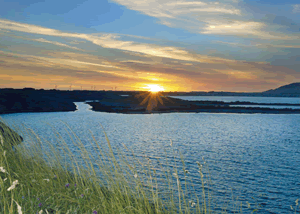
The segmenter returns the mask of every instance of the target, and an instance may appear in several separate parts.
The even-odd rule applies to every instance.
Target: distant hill
[[[285,85],[278,88],[269,90],[261,93],[265,94],[275,95],[290,96],[300,96],[300,83],[293,83],[291,84]]]

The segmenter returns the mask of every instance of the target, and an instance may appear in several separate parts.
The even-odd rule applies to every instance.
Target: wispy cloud
[[[181,0],[177,1],[167,0],[113,0],[117,3],[123,5],[132,10],[138,11],[146,15],[160,19],[160,23],[171,27],[187,29],[195,33],[201,33],[202,29],[205,28],[206,24],[213,19],[222,20],[226,17],[226,19],[231,19],[234,17],[240,17],[242,14],[241,10],[236,7],[237,2],[233,1],[225,1],[227,0],[213,2],[205,0],[203,1],[189,1]]]
[[[216,63],[224,61],[225,59],[218,60],[216,57],[208,57],[204,55],[200,55],[181,48],[169,46],[163,46],[152,44],[133,42],[135,41],[123,41],[119,35],[115,34],[82,34],[65,32],[53,29],[21,23],[0,19],[0,29],[23,32],[33,34],[75,39],[75,42],[79,41],[87,41],[104,48],[116,49],[128,54],[139,55],[142,57],[160,57],[193,62],[197,62]],[[208,34],[222,34],[229,35],[233,34],[237,35],[240,34],[247,35],[250,37],[254,35],[260,38],[280,38],[291,39],[287,36],[283,37],[280,35],[273,35],[260,31],[264,26],[264,24],[256,22],[233,22],[229,24],[218,23],[214,22],[208,23],[203,33]],[[34,39],[34,41],[47,43],[74,49],[75,50],[82,50],[78,48],[54,41],[50,41],[43,38]],[[282,48],[292,48],[293,44],[289,45],[281,44],[273,47]],[[257,47],[265,48],[273,46],[269,43],[271,45],[257,45]]]
[[[186,29],[194,33],[204,34],[227,35],[238,37],[255,38],[268,40],[270,39],[274,40],[299,39],[299,35],[291,35],[286,32],[280,32],[279,27],[274,24],[272,25],[266,25],[265,23],[258,21],[253,21],[254,17],[250,18],[252,14],[247,13],[244,9],[239,6],[239,1],[222,0],[213,2],[204,0],[202,1],[197,1],[181,0],[177,1],[167,0],[114,0],[115,2],[125,6],[132,10],[138,11],[149,16],[154,17],[159,19],[161,24],[166,25],[170,27]],[[300,11],[299,5],[293,5],[294,12]]]
[[[169,58],[179,60],[200,62],[205,61],[207,62],[214,58],[211,57],[209,59],[208,57],[191,53],[184,49],[170,46],[161,46],[153,44],[142,43],[138,43],[133,41],[126,41],[118,40],[120,36],[113,34],[100,34],[94,35],[86,34],[68,33],[53,29],[41,27],[39,26],[26,24],[10,21],[0,19],[0,29],[5,29],[9,30],[41,35],[73,38],[82,39],[91,42],[96,45],[106,48],[116,49],[129,52],[143,54],[144,57],[150,56],[159,57]],[[35,41],[53,43],[56,45],[61,45],[56,42],[52,42],[44,39],[38,39]]]
[[[293,6],[293,13],[300,13],[300,4],[291,5]]]
[[[55,41],[51,41],[41,38],[38,39],[33,39],[31,40],[45,43],[53,44],[59,46],[70,48],[76,50],[84,51],[85,50],[75,47],[65,44]]]
[[[151,44],[132,41],[124,41],[122,36],[115,34],[89,34],[66,32],[48,28],[0,19],[0,29],[38,35],[44,35],[48,39],[40,38],[31,40],[70,48],[69,45],[55,41],[50,41],[51,37],[74,39],[75,43],[82,41],[106,48],[122,54],[120,59],[105,57],[95,51],[75,52],[41,51],[38,56],[33,53],[38,47],[22,44],[22,49],[9,47],[7,52],[0,51],[1,69],[5,74],[10,74],[12,82],[19,83],[21,75],[26,76],[26,82],[33,82],[39,75],[39,81],[34,81],[34,85],[38,85],[40,81],[49,84],[47,76],[53,78],[52,84],[60,82],[65,84],[71,82],[81,85],[90,83],[97,84],[102,84],[108,87],[112,84],[123,84],[129,89],[143,82],[161,82],[167,85],[176,83],[183,90],[244,90],[240,83],[256,85],[264,83],[266,87],[276,83],[292,81],[300,78],[299,73],[285,67],[273,66],[265,62],[248,62],[202,55],[183,48]],[[222,32],[229,28],[233,31],[246,31],[253,35],[247,26],[254,30],[257,37],[264,25],[258,22],[231,22],[229,26],[222,22],[215,21],[207,23],[206,34]],[[277,43],[272,45],[279,48],[293,46],[290,44]],[[257,47],[265,48],[264,43],[252,43]],[[261,88],[253,87],[253,91],[261,90]],[[28,50],[34,48],[29,55]],[[248,85],[247,91],[251,90]],[[82,43],[80,47],[85,47]],[[9,75],[4,77],[9,79]],[[23,52],[28,54],[19,54]]]
[[[149,44],[143,43],[138,43],[131,41],[126,41],[118,40],[120,36],[113,34],[102,34],[94,35],[86,34],[68,33],[53,29],[41,27],[39,26],[26,24],[5,20],[0,20],[0,29],[3,29],[28,33],[44,35],[48,36],[65,37],[71,38],[82,39],[91,42],[104,48],[108,48],[117,49],[125,51],[137,52],[140,53],[159,57],[163,57],[172,58],[180,60],[194,61],[197,60],[190,56],[189,57],[186,51],[179,48],[171,47],[163,47],[156,45]],[[67,47],[71,47],[61,43],[49,41],[44,39],[36,39],[36,41],[41,42],[45,42]]]
[[[256,38],[266,40],[295,40],[300,39],[300,35],[287,35],[280,33],[275,32],[263,31],[268,27],[266,24],[258,22],[248,21],[234,21],[228,22],[228,21],[224,23],[223,21],[209,21],[206,26],[202,32],[204,34],[213,34],[224,35],[239,36],[249,38]]]
[[[215,41],[212,42],[214,43],[225,44],[231,46],[241,47],[256,48],[266,49],[273,48],[283,49],[286,48],[299,49],[300,47],[300,43],[298,42],[299,43],[295,45],[291,44],[281,44],[263,43],[256,43],[248,44],[233,42]]]
[[[110,61],[88,54],[62,52],[48,52],[48,57],[13,53],[0,51],[1,69],[2,73],[1,78],[4,82],[0,81],[4,86],[7,82],[11,82],[11,87],[18,87],[29,84],[33,87],[53,87],[54,84],[63,85],[67,88],[69,84],[87,87],[91,84],[98,85],[107,89],[113,84],[121,89],[138,89],[152,82],[164,85],[167,90],[178,90],[213,90],[257,91],[269,88],[275,84],[287,83],[300,78],[300,75],[296,71],[279,66],[273,66],[265,62],[249,62],[233,60],[229,60],[215,57],[203,56],[202,62],[196,62],[174,61],[174,59],[166,58],[162,59],[156,58],[148,60],[139,56],[132,60],[114,61]],[[265,84],[257,89],[256,85],[258,84]]]
[[[219,14],[231,14],[240,15],[241,11],[233,6],[228,4],[218,3],[220,2],[200,1],[185,1],[181,0],[175,2],[171,0],[113,0],[116,2],[129,8],[133,10],[139,11],[147,15],[159,18],[178,18],[178,15],[185,15],[190,14],[196,12],[202,12],[201,16],[205,15],[214,14],[214,15]]]

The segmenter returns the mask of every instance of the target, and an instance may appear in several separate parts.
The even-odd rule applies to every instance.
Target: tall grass
[[[27,137],[26,143],[18,144],[14,138],[2,139],[4,145],[0,144],[0,213],[6,214],[23,213],[55,213],[59,214],[74,213],[82,214],[87,213],[184,213],[227,213],[226,206],[222,209],[216,206],[209,189],[209,174],[202,163],[195,163],[202,183],[202,189],[196,189],[185,167],[184,161],[181,156],[181,168],[176,165],[175,154],[173,163],[162,163],[158,158],[155,168],[149,159],[140,160],[131,150],[124,146],[132,155],[128,156],[122,150],[113,151],[111,144],[106,135],[106,143],[97,142],[91,133],[93,141],[89,143],[94,147],[94,153],[88,152],[78,136],[66,125],[72,144],[65,142],[62,136],[57,132],[52,132],[56,137],[56,144],[41,140],[33,131],[27,128],[21,130]],[[229,213],[243,213],[244,206],[239,204]],[[255,212],[254,208],[250,208],[245,213]],[[14,149],[10,148],[10,144],[15,145]],[[293,207],[295,213],[297,207]],[[75,156],[74,151],[77,151]]]

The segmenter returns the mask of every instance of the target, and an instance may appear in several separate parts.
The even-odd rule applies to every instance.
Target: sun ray
[[[139,104],[139,106],[144,106],[148,112],[152,112],[154,110],[158,110],[162,108],[165,104],[164,105],[164,101],[174,103],[167,97],[163,96],[163,95],[160,91],[156,92],[149,91],[147,92],[140,93],[134,96],[138,99],[142,98]]]
[[[154,84],[149,84],[145,87],[142,88],[148,89],[150,92],[154,93],[166,90],[161,86]]]

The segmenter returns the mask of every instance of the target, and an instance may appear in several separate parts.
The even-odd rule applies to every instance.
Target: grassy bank
[[[31,213],[73,213],[81,214],[86,213],[203,213],[225,213],[229,210],[236,213],[247,213],[256,212],[258,208],[246,204],[236,203],[235,207],[225,208],[217,207],[209,190],[209,177],[204,172],[204,166],[200,162],[195,163],[202,185],[202,189],[195,189],[193,184],[189,178],[189,173],[185,168],[183,159],[181,168],[176,166],[176,162],[171,163],[172,167],[167,169],[162,164],[159,169],[151,165],[151,161],[146,159],[143,163],[132,154],[131,159],[120,151],[113,151],[108,139],[104,142],[98,142],[94,139],[92,143],[95,152],[90,154],[77,136],[66,126],[69,135],[72,140],[72,151],[58,132],[53,132],[57,141],[55,145],[49,142],[42,141],[32,130],[24,128],[23,133],[30,139],[25,143],[17,145],[16,138],[1,138],[0,153],[0,213]],[[14,149],[10,148],[10,144],[15,145]],[[80,156],[74,155],[74,149]]]

